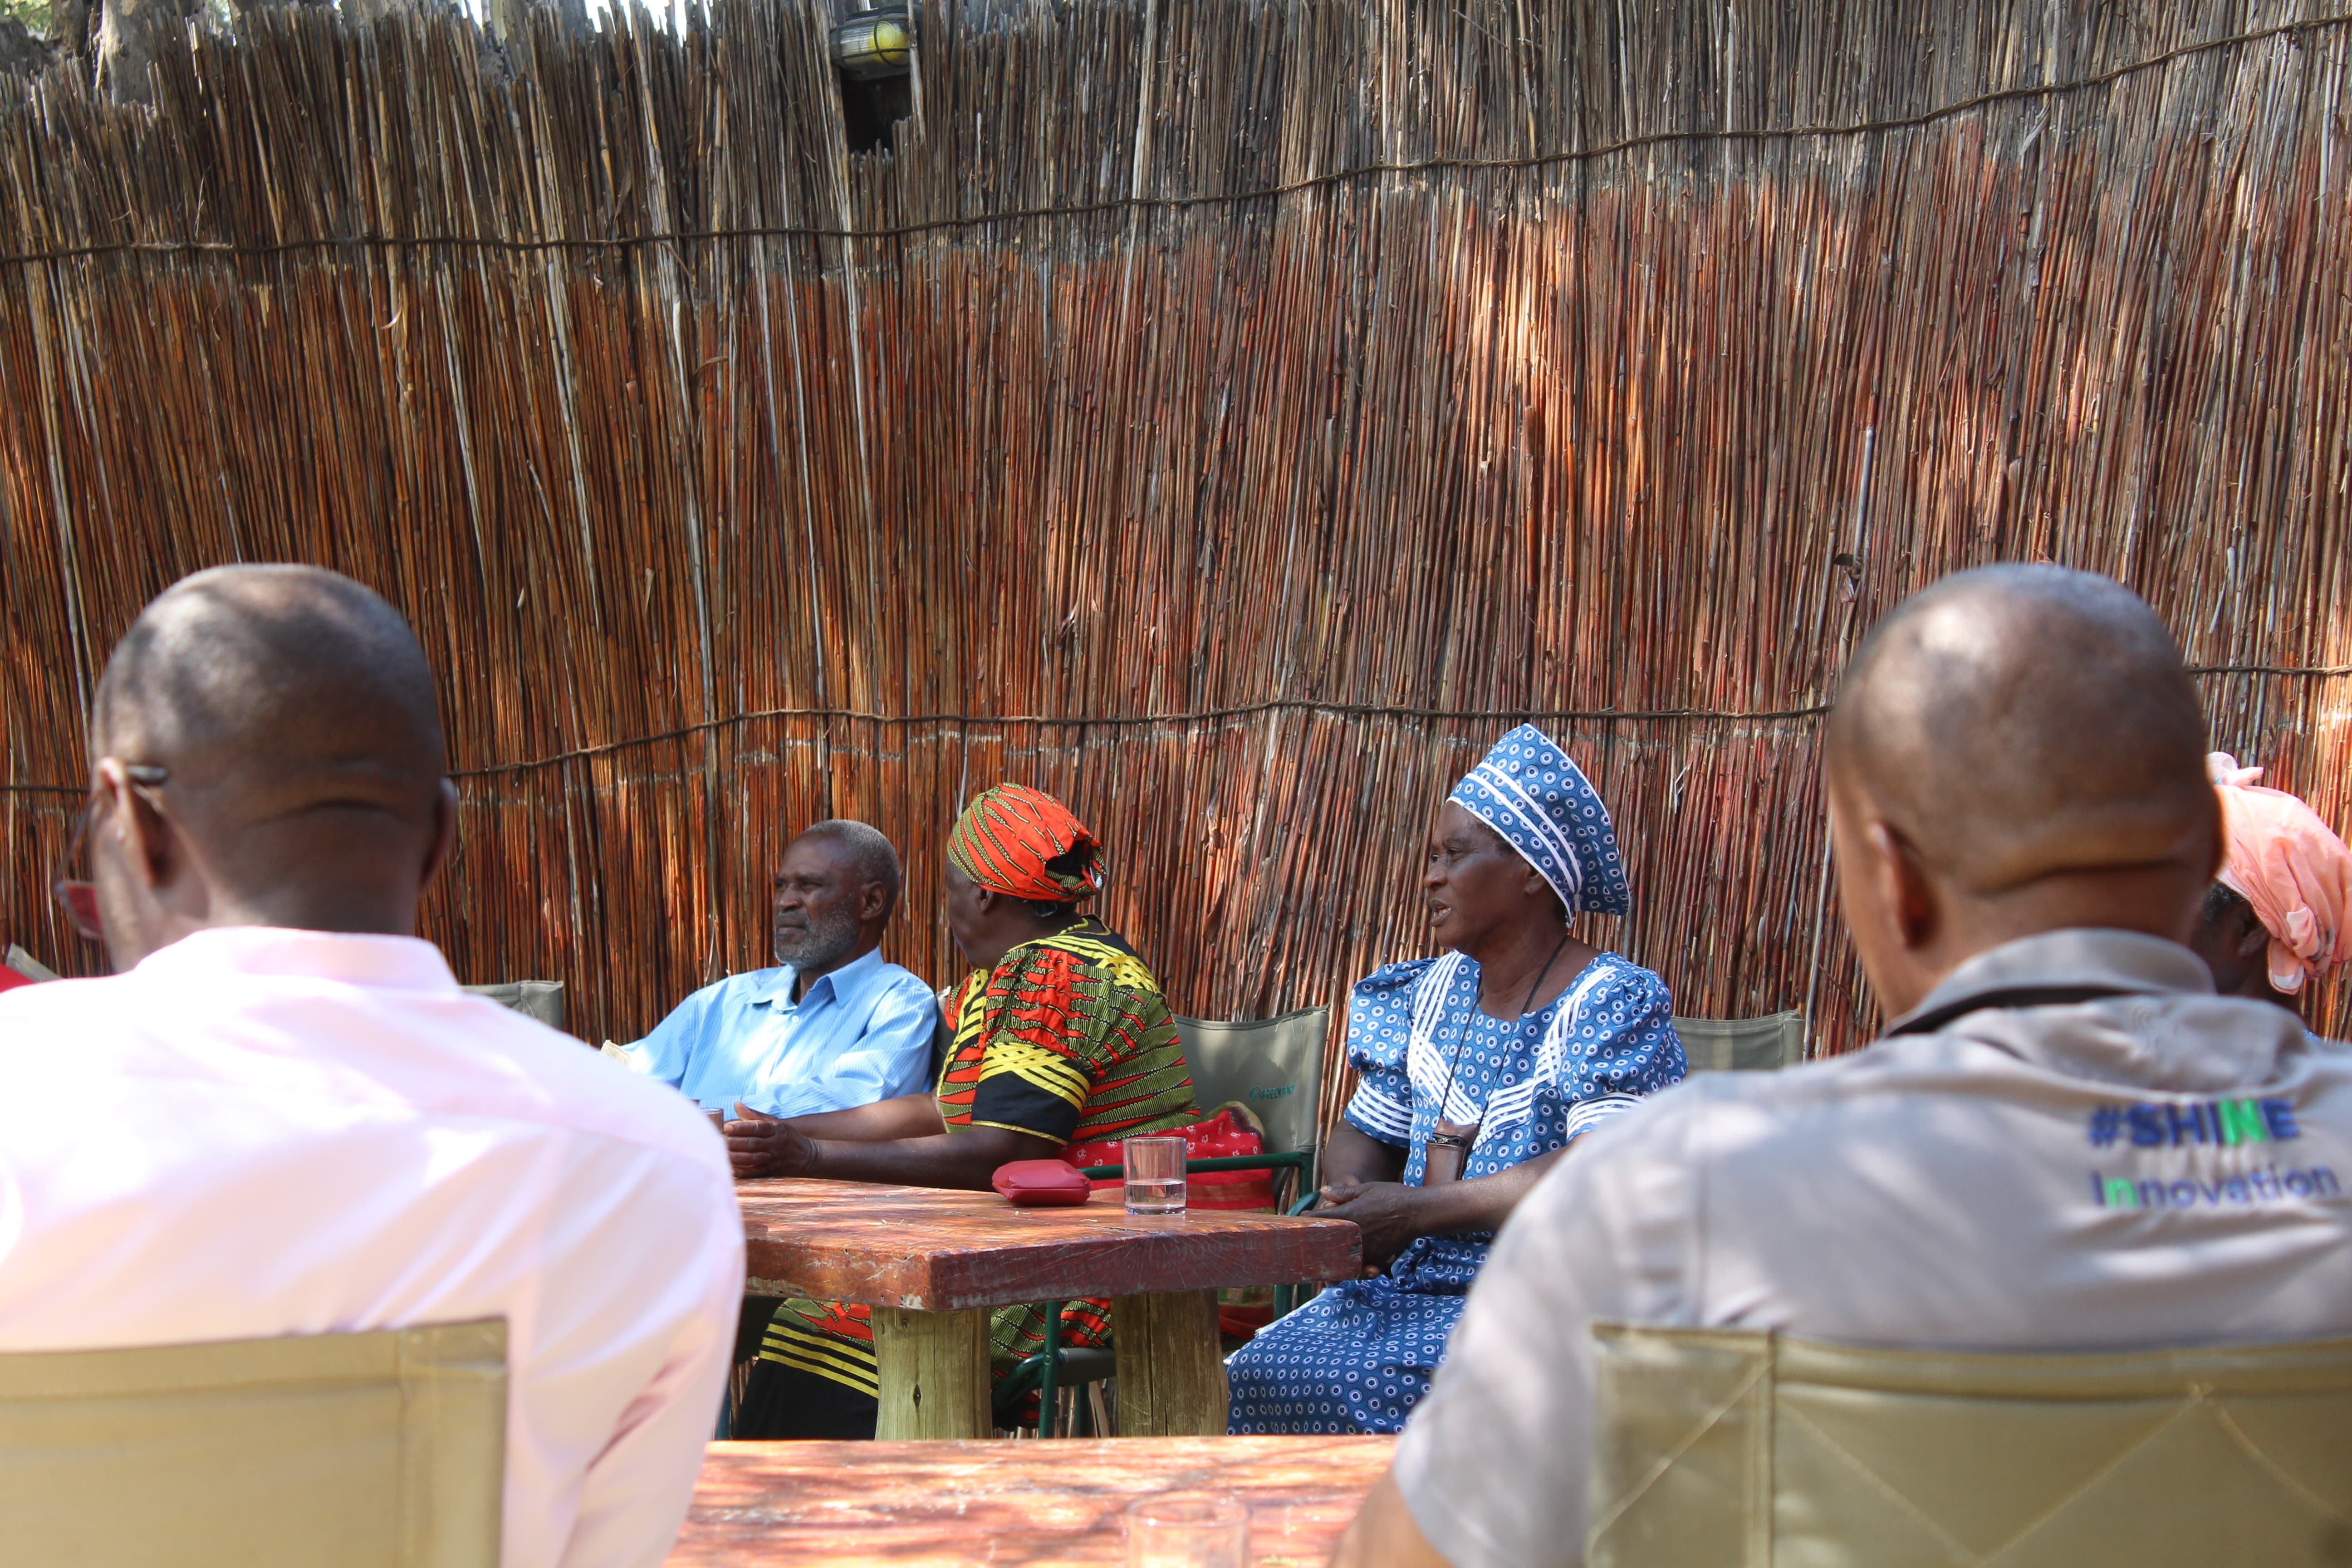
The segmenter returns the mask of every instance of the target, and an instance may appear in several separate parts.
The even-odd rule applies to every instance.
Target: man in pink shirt
[[[742,1285],[742,1237],[722,1142],[689,1102],[552,1030],[459,990],[436,949],[413,936],[418,898],[450,851],[457,819],[429,668],[404,622],[375,595],[329,571],[273,566],[225,568],[187,578],[152,603],[120,644],[97,693],[87,850],[93,882],[61,889],[80,921],[101,931],[117,974],[26,988],[0,997],[0,1352],[135,1346],[505,1319],[510,1359],[502,1561],[510,1568],[659,1563],[682,1518],[721,1394]]]

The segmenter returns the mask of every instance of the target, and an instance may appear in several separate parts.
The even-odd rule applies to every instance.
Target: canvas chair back
[[[2066,1568],[2127,1563],[2135,1568],[2209,1568],[2218,1563],[2305,1568],[2352,1562],[2352,1342],[2095,1354],[1979,1354],[1843,1348],[1759,1333],[1596,1324],[1599,1368],[1589,1539],[1590,1568],[1906,1568],[1910,1565]]]
[[[26,979],[37,983],[54,982],[61,978],[58,973],[42,964],[20,946],[11,943],[6,949],[4,962],[7,967]]]
[[[565,1028],[564,986],[562,981],[527,980],[463,986],[464,991],[495,1002],[561,1031]]]
[[[1801,1008],[1746,1019],[1674,1018],[1672,1022],[1683,1045],[1689,1071],[1773,1070],[1805,1059],[1805,1014]]]
[[[506,1389],[506,1324],[492,1321],[389,1331],[126,1349],[0,1354],[0,1559],[14,1563],[131,1568],[498,1568],[500,1539]]]
[[[1235,1100],[1245,1106],[1263,1124],[1267,1152],[1286,1153],[1313,1150],[1329,1010],[1319,1005],[1264,1021],[1225,1022],[1179,1017],[1173,1020],[1192,1073],[1197,1102],[1204,1111]]]

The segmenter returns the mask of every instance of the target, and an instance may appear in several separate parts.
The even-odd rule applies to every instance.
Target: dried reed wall
[[[1181,1010],[1244,1016],[1339,998],[1349,976],[1424,945],[1413,881],[1422,827],[1450,782],[1505,727],[1532,714],[1582,758],[1615,809],[1640,908],[1599,935],[1664,972],[1686,1013],[1739,1015],[1813,1003],[1824,1050],[1864,1038],[1875,1017],[1825,894],[1819,715],[1858,630],[1907,591],[1961,564],[2048,558],[2118,574],[2155,601],[2201,667],[2218,741],[2345,819],[2352,393],[2352,27],[2331,0],[1572,4],[1146,0],[921,5],[918,110],[890,155],[852,156],[810,0],[727,0],[680,35],[637,25],[491,51],[466,24],[399,16],[367,28],[295,8],[169,62],[152,118],[50,81],[0,107],[0,496],[6,609],[4,933],[66,969],[88,968],[42,892],[78,804],[83,705],[110,646],[142,602],[182,573],[223,560],[316,560],[371,582],[412,616],[437,668],[465,805],[461,854],[428,919],[463,978],[562,977],[579,1033],[631,1037],[695,984],[763,960],[767,872],[788,835],[826,814],[876,821],[908,856],[911,893],[887,949],[936,983],[952,973],[934,893],[944,827],[969,795],[1007,778],[1066,795],[1113,847],[1108,914],[1156,960]]]

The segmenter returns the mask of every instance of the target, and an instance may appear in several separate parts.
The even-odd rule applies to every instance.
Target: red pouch
[[[1072,1205],[1086,1204],[1092,1189],[1087,1178],[1074,1166],[1061,1159],[1015,1161],[1001,1166],[992,1174],[992,1187],[1013,1205],[1024,1206]]]

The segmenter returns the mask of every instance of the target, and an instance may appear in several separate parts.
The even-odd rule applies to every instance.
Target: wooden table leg
[[[877,1439],[985,1438],[992,1434],[990,1359],[990,1313],[985,1310],[932,1312],[876,1307],[871,1315],[879,1387]]]
[[[1223,1436],[1227,1430],[1229,1391],[1220,1347],[1215,1291],[1199,1290],[1117,1298],[1110,1304],[1118,1384],[1116,1420],[1119,1436]]]

